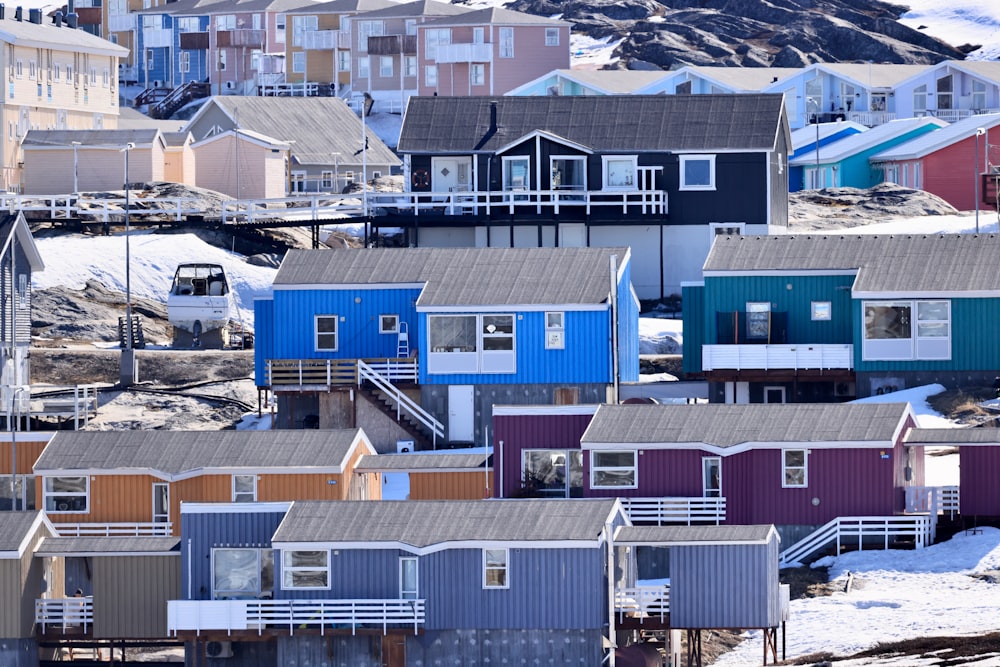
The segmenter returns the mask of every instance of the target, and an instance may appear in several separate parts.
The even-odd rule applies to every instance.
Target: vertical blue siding
[[[281,551],[275,551],[275,599],[398,599],[400,594],[399,577],[399,557],[413,555],[395,549],[373,550],[332,550],[331,555],[330,589],[320,590],[286,590],[281,588]],[[423,595],[423,582],[418,572],[418,584]]]
[[[272,535],[284,517],[285,512],[228,513],[221,509],[218,513],[202,514],[183,514],[181,530],[181,556],[182,560],[181,599],[209,600],[212,596],[211,552],[214,547],[269,547]],[[275,581],[276,590],[279,584]]]
[[[637,382],[639,378],[639,331],[638,327],[639,313],[639,307],[632,289],[631,278],[631,266],[630,262],[623,267],[617,289],[618,319],[619,380],[623,382]]]
[[[683,371],[687,374],[700,374],[702,370],[702,346],[707,343],[705,339],[705,328],[707,323],[705,311],[705,288],[703,284],[699,286],[682,286],[682,307],[683,337],[684,341],[683,350]]]
[[[274,358],[274,304],[273,299],[255,299],[254,304],[254,316],[255,320],[254,329],[255,336],[254,345],[254,367],[256,386],[261,387],[266,385],[266,361]]]

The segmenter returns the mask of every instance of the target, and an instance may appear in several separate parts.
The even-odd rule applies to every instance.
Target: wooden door
[[[405,636],[398,634],[389,634],[382,637],[382,667],[405,667],[406,663],[405,654]]]

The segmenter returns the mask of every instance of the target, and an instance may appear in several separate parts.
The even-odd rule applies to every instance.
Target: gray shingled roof
[[[40,512],[36,511],[28,511],[24,512],[0,512],[0,552],[16,552],[28,536],[32,525],[37,519]]]
[[[248,96],[214,96],[211,102],[219,107],[232,118],[238,118],[240,129],[252,131],[286,142],[294,141],[291,151],[294,158],[303,164],[335,164],[334,154],[339,154],[340,165],[361,163],[360,151],[362,147],[360,119],[339,97],[270,97]],[[368,143],[367,160],[369,165],[398,165],[399,159],[378,137],[371,129],[367,127]]]
[[[653,152],[672,151],[773,150],[782,127],[783,96],[772,94],[738,94],[734,95],[647,95],[492,97],[411,97],[404,118],[398,145],[400,153],[493,152],[535,131],[545,131],[599,152],[616,151]],[[497,128],[491,131],[491,105],[496,102]]]
[[[355,472],[406,471],[424,471],[465,470],[482,472],[484,468],[491,466],[491,453],[477,453],[475,454],[407,454],[367,455],[363,457],[355,468]]]
[[[515,542],[580,541],[596,543],[615,505],[615,499],[526,499],[520,500],[438,501],[295,501],[273,536],[272,543],[302,542],[369,543],[402,543],[417,549],[456,541],[498,542]]]
[[[453,17],[442,18],[426,22],[421,26],[432,27],[482,25],[529,25],[568,26],[573,24],[565,21],[507,9],[500,7],[489,7],[476,10],[464,12]]]
[[[15,3],[6,3],[5,18],[0,21],[0,41],[25,46],[35,46],[60,50],[103,55],[114,55],[122,58],[128,55],[128,49],[96,36],[81,29],[73,29],[64,24],[58,28],[44,17],[40,24],[30,23],[29,18],[29,7],[24,8],[22,21],[15,20]]]
[[[837,404],[738,404],[670,405],[628,404],[600,406],[581,439],[582,445],[625,444],[705,445],[723,449],[751,443],[811,443],[819,448],[824,443],[871,443],[875,446],[892,441],[908,410],[906,403],[841,403]]]
[[[636,544],[642,545],[678,543],[692,543],[721,544],[737,542],[744,543],[752,542],[766,543],[775,529],[773,525],[762,525],[688,526],[622,526],[617,531],[614,538],[615,545]]]
[[[162,140],[159,130],[155,128],[134,128],[136,129],[68,130],[28,130],[22,142],[22,146],[26,148],[35,147],[52,147],[71,148],[71,142],[75,141],[86,147],[124,147],[126,143],[131,142],[140,147],[152,145],[157,140]]]
[[[923,445],[973,445],[977,444],[992,445],[1000,445],[1000,430],[993,428],[917,428],[909,430],[904,439],[907,444]]]
[[[456,15],[471,11],[467,8],[445,2],[439,2],[435,0],[418,0],[407,3],[396,3],[392,6],[356,15],[359,20],[365,20],[382,18],[423,17]]]
[[[49,556],[95,554],[105,554],[109,556],[126,553],[133,554],[146,553],[150,554],[179,553],[180,537],[102,536],[89,536],[87,537],[47,537],[41,543],[35,553],[36,556]]]
[[[286,14],[327,14],[350,13],[367,12],[388,7],[393,7],[399,4],[390,0],[332,0],[328,2],[313,2],[306,7],[287,11]]]
[[[784,235],[717,237],[704,265],[704,274],[746,273],[766,270],[787,272],[838,271],[858,274],[852,289],[856,292],[940,293],[958,291],[1000,291],[1000,273],[997,269],[997,259],[1000,255],[1000,234],[961,235],[821,235],[799,236]]]
[[[615,254],[621,267],[629,251],[624,248],[575,248],[383,248],[316,250],[292,250],[287,253],[273,282],[275,287],[286,285],[371,285],[426,284],[416,305],[421,306],[463,306],[549,304],[596,304],[605,302],[609,295],[609,256]]]
[[[358,429],[324,430],[300,430],[234,431],[180,431],[146,430],[92,432],[70,431],[56,433],[33,467],[36,472],[68,470],[110,470],[129,469],[150,470],[171,476],[203,469],[258,468],[316,468],[331,469],[341,466],[357,433]]]

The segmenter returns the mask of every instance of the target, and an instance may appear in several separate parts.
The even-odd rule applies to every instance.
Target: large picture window
[[[635,189],[637,181],[637,158],[633,156],[604,156],[603,161],[604,185],[605,189]]]
[[[896,301],[867,301],[863,303],[864,323],[863,358],[867,360],[894,360],[951,359],[950,301],[941,300],[900,300]]]
[[[523,450],[522,486],[529,495],[549,497],[582,497],[583,483],[582,451],[578,450],[552,449]]]
[[[213,599],[249,599],[270,598],[273,593],[273,551],[269,549],[245,548],[217,548],[212,551],[213,585]]]
[[[591,488],[637,488],[636,450],[624,450],[622,451],[593,451],[591,457]]]
[[[480,315],[435,315],[429,317],[429,347],[428,372],[433,374],[452,373],[513,373],[515,369],[515,317],[510,314],[484,314]]]
[[[282,551],[282,589],[329,589],[330,573],[330,552],[326,550],[306,551]]]
[[[89,477],[85,476],[75,477],[45,477],[43,505],[47,512],[70,513],[85,513],[89,511]]]

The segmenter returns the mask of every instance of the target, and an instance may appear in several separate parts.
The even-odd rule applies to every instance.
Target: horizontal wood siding
[[[761,545],[734,545],[678,546],[670,548],[671,583],[670,598],[670,625],[675,628],[756,628],[775,627],[780,624],[780,603],[778,582],[777,539],[775,536],[770,543]]]
[[[499,497],[511,497],[521,490],[523,466],[522,451],[526,449],[579,449],[581,437],[592,419],[592,415],[495,415],[493,419],[494,428],[493,437],[495,452],[494,466],[501,471],[502,479],[497,482],[504,484]]]
[[[702,370],[702,346],[708,343],[706,336],[707,322],[705,304],[705,286],[686,286],[682,288],[683,324],[683,333],[686,343],[683,347],[683,371],[687,374],[700,374]]]
[[[433,553],[421,558],[420,575],[420,592],[427,600],[427,630],[462,628],[525,629],[558,628],[599,628],[607,624],[606,585],[603,581],[604,563],[602,550],[595,549],[511,549],[509,556],[510,589],[486,590],[482,588],[483,569],[481,549],[456,549]]]
[[[1000,495],[996,490],[997,481],[1000,477],[1000,446],[961,446],[959,450],[960,464],[959,468],[960,498],[960,511],[963,516],[1000,516]]]
[[[271,537],[284,517],[283,512],[225,513],[223,512],[205,514],[186,514],[182,523],[181,540],[182,557],[184,561],[181,574],[181,599],[206,600],[212,599],[211,553],[214,547],[230,547],[237,546],[266,548],[270,546]],[[278,571],[276,562],[275,596],[279,591]]]
[[[410,485],[409,500],[427,500],[444,499],[448,500],[469,499],[481,499],[493,496],[493,470],[487,472],[483,471],[465,472],[443,472],[439,473],[419,472],[413,472],[409,474]]]
[[[850,287],[854,282],[854,276],[837,276],[764,276],[706,277],[704,291],[704,337],[701,344],[729,344],[733,341],[719,340],[716,313],[745,312],[747,302],[771,302],[772,312],[788,312],[788,343],[837,344],[852,344],[852,309]],[[832,319],[825,321],[812,321],[810,304],[814,301],[831,301]],[[689,343],[686,347],[700,355],[700,348]]]
[[[274,295],[273,318],[273,343],[264,341],[277,359],[326,359],[388,358],[397,356],[397,334],[379,334],[379,314],[394,314],[408,324],[411,350],[417,350],[419,331],[414,304],[420,293],[420,289],[332,290],[275,290]],[[315,315],[336,315],[342,318],[338,323],[338,349],[334,352],[320,352],[315,349]]]
[[[609,311],[564,311],[565,345],[563,349],[545,349],[544,312],[519,312],[506,311],[515,314],[515,373],[429,374],[426,362],[420,365],[420,380],[422,384],[510,384],[585,383],[612,382],[610,344],[611,331]],[[426,359],[429,352],[427,342],[423,339],[420,343],[420,359]],[[427,314],[421,313],[424,324],[421,328],[425,330]],[[467,313],[476,314],[474,309]]]
[[[174,556],[139,556],[97,557],[92,559],[94,590],[94,638],[163,638],[167,636],[167,601],[179,599],[181,595],[181,559],[179,554]]]
[[[18,433],[16,447],[16,473],[32,475],[35,462],[49,441],[48,436],[44,441],[33,440],[30,433]],[[10,441],[0,442],[0,475],[11,475],[11,463],[12,445]]]
[[[254,348],[254,374],[256,386],[261,387],[267,386],[267,360],[279,358],[274,355],[275,334],[274,313],[274,301],[272,297],[265,299],[255,299],[253,303],[254,313],[254,327],[255,333]]]

